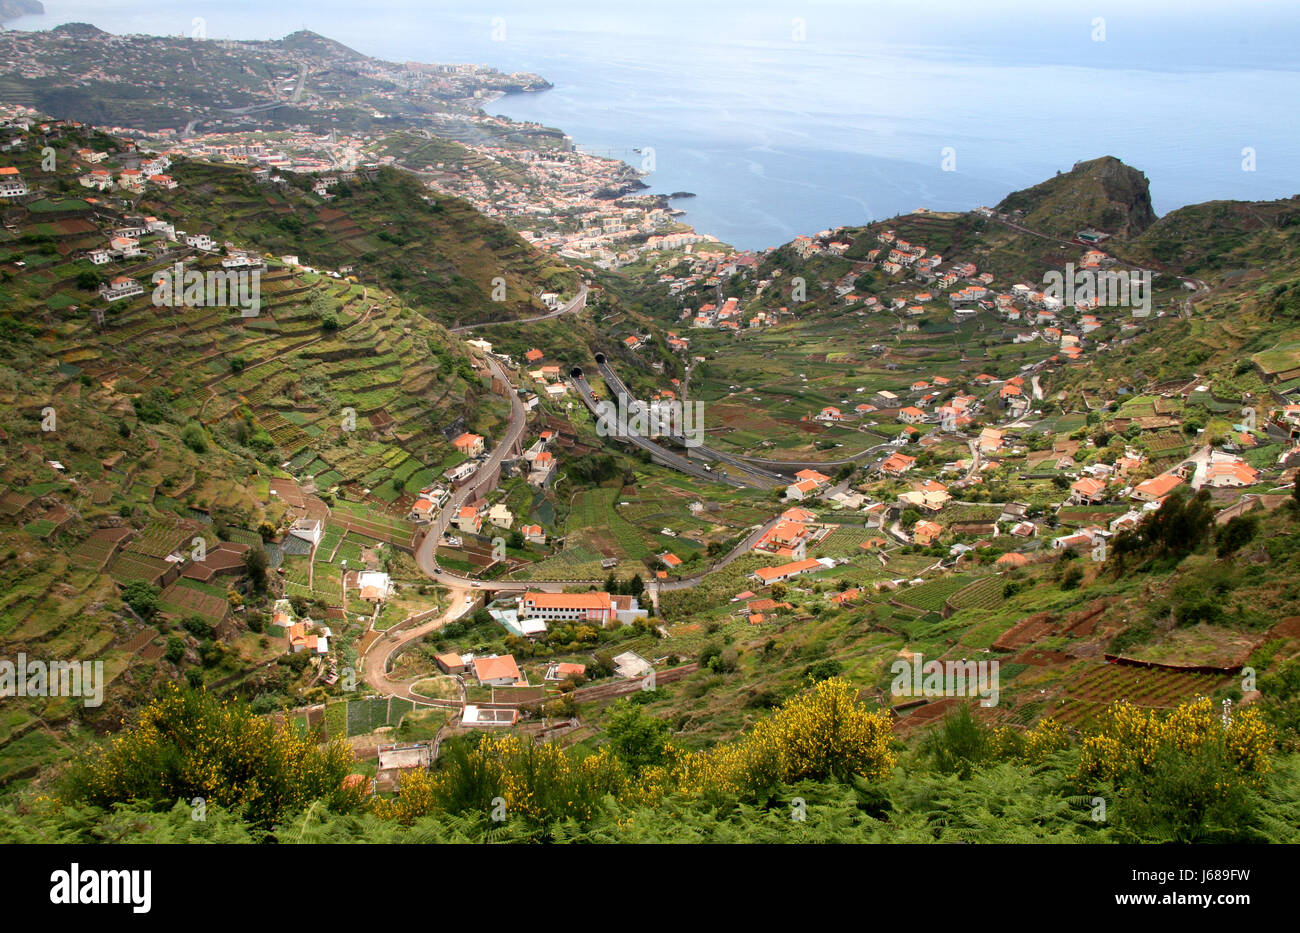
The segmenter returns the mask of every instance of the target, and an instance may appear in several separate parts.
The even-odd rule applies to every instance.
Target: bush
[[[962,780],[968,779],[974,771],[992,756],[993,745],[989,729],[976,721],[971,714],[969,707],[963,703],[956,712],[946,717],[939,726],[927,735],[921,747],[923,755],[929,759],[934,769],[941,773],[957,775]]]
[[[360,805],[363,793],[359,787],[344,788],[344,779],[354,767],[351,751],[339,740],[320,750],[310,735],[289,727],[278,727],[255,714],[244,702],[221,702],[207,692],[169,686],[143,710],[137,724],[107,745],[75,762],[59,794],[65,802],[87,804],[107,809],[120,804],[143,804],[155,810],[170,809],[179,799],[187,804],[196,798],[236,812],[253,825],[269,829],[286,814],[298,812],[319,799],[330,809],[343,813]]]
[[[1258,516],[1252,513],[1235,516],[1224,525],[1218,534],[1216,550],[1217,556],[1222,557],[1235,552],[1250,542],[1257,534],[1259,527],[1259,521]]]
[[[157,604],[160,593],[158,588],[142,581],[130,581],[122,587],[122,597],[124,602],[141,618],[147,621],[153,617],[157,610]]]
[[[1126,703],[1113,704],[1102,719],[1100,731],[1083,739],[1078,779],[1085,782],[1109,781],[1118,789],[1120,818],[1132,832],[1167,841],[1226,841],[1237,838],[1237,827],[1247,825],[1249,797],[1262,786],[1271,767],[1272,733],[1258,709],[1239,710],[1226,725],[1209,698],[1202,697],[1167,712],[1143,710]]]
[[[164,658],[169,662],[173,664],[177,664],[185,657],[186,651],[184,640],[177,636],[172,636],[168,638]]]
[[[829,658],[812,663],[805,670],[805,678],[813,682],[824,681],[836,676],[843,670],[843,666],[837,659]]]

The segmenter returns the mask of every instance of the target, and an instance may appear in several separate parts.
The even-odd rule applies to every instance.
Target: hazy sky
[[[430,48],[445,56],[477,31],[485,40],[495,16],[505,21],[507,39],[491,47],[503,66],[524,53],[531,36],[553,29],[587,34],[616,46],[646,35],[705,34],[716,36],[718,55],[742,52],[746,42],[789,42],[795,19],[803,21],[809,50],[853,44],[898,43],[947,47],[953,54],[1032,60],[1134,68],[1187,69],[1262,67],[1295,70],[1300,66],[1295,44],[1300,36],[1300,3],[1259,0],[1140,0],[1134,3],[1097,0],[1004,0],[1000,3],[971,0],[744,0],[362,0],[95,0],[45,0],[46,16],[16,21],[15,28],[45,28],[60,22],[84,20],[113,31],[188,33],[193,17],[202,17],[212,37],[266,38],[304,27],[322,31],[373,55],[401,45]],[[1098,19],[1105,20],[1106,42],[1092,41]]]

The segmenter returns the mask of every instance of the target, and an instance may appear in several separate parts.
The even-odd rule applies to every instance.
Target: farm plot
[[[575,497],[566,528],[566,534],[582,534],[594,548],[609,556],[617,556],[635,560],[645,559],[651,554],[642,531],[619,515],[614,504],[617,496],[616,489],[600,488],[581,493]]]
[[[169,586],[160,594],[159,603],[162,608],[183,616],[195,615],[211,623],[218,623],[225,617],[228,603],[220,589],[187,579],[181,579]]]
[[[939,578],[907,589],[897,591],[894,595],[894,601],[913,608],[928,612],[936,612],[941,611],[946,600],[956,593],[970,585],[971,577],[964,575],[953,575]]]
[[[1003,591],[1007,581],[1000,575],[991,575],[969,585],[958,591],[948,598],[947,603],[953,610],[972,609],[994,609],[1004,601]]]
[[[414,709],[414,705],[411,701],[400,698],[390,697],[346,701],[346,731],[348,737],[368,734],[384,726],[397,726],[404,715]]]
[[[1050,713],[1057,719],[1070,725],[1079,724],[1099,713],[1115,700],[1125,700],[1137,706],[1148,708],[1171,708],[1197,696],[1210,696],[1227,678],[1218,675],[1191,673],[1165,669],[1153,669],[1117,664],[1094,664],[1071,676],[1061,685],[1065,700]]]

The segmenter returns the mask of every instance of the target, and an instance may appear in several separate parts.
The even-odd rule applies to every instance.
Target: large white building
[[[648,610],[641,609],[636,598],[631,596],[612,595],[606,592],[558,593],[527,592],[519,599],[518,612],[520,619],[539,618],[548,621],[579,622],[590,622],[603,625],[613,620],[626,624],[648,616]]]

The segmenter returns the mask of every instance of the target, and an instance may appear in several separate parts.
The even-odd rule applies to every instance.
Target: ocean
[[[1071,168],[1076,161],[1112,154],[1148,174],[1157,213],[1204,200],[1277,198],[1300,193],[1300,134],[1293,108],[1300,95],[1300,62],[1294,53],[1300,7],[1243,0],[1226,9],[1211,2],[1075,3],[850,2],[846,0],[751,0],[745,3],[500,0],[496,2],[279,3],[189,0],[66,2],[47,0],[45,15],[13,21],[8,28],[39,29],[71,21],[90,22],[112,32],[191,33],[198,16],[210,38],[274,38],[305,27],[369,54],[393,60],[468,61],[539,73],[556,86],[544,92],[509,96],[487,105],[488,112],[561,128],[582,148],[654,169],[646,179],[653,192],[689,191],[697,196],[675,202],[696,229],[743,248],[762,248],[841,224],[859,224],[916,209],[967,210]]]

